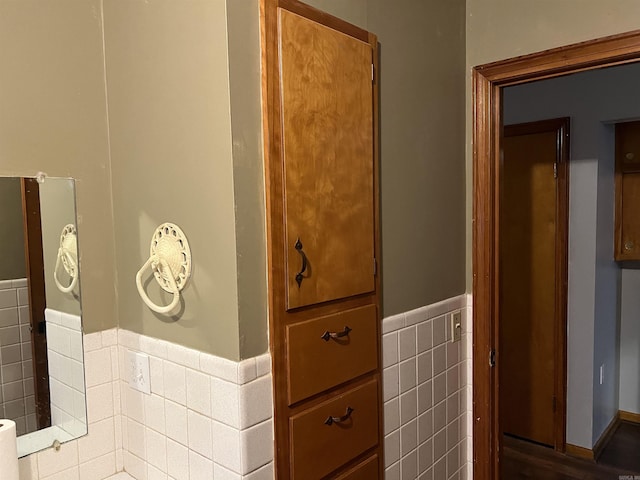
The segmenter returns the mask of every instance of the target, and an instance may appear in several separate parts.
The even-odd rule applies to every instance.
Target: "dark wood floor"
[[[640,424],[633,423],[622,421],[611,439],[602,452],[598,460],[598,463],[632,471],[635,475],[640,475]]]
[[[634,474],[640,476],[640,425],[622,422],[601,455],[597,463],[571,457],[556,452],[552,449],[525,441],[505,436],[503,444],[504,449],[501,461],[501,480],[518,480],[523,479],[548,480],[626,480],[631,476],[629,480],[634,480]]]

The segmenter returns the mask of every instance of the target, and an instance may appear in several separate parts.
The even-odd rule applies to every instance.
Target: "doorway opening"
[[[473,345],[473,430],[474,479],[499,479],[499,458],[502,447],[502,428],[500,420],[500,380],[501,358],[500,346],[501,292],[500,245],[501,235],[500,218],[504,179],[501,164],[505,138],[502,130],[503,102],[503,91],[505,87],[594,69],[640,61],[640,31],[569,46],[518,58],[481,66],[474,69],[474,178],[473,182],[474,200],[473,223],[474,227],[473,250],[474,277],[473,288],[474,314]]]
[[[499,414],[502,433],[564,451],[565,442],[566,344],[568,214],[568,176],[570,118],[559,118],[504,126],[500,213],[499,268],[500,285],[498,350],[501,356]]]

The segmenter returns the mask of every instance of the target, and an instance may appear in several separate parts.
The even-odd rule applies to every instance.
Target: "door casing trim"
[[[472,216],[473,234],[472,252],[473,270],[473,371],[472,393],[473,397],[473,471],[475,480],[490,480],[499,478],[499,459],[500,437],[498,433],[498,386],[496,369],[491,367],[489,361],[490,352],[497,348],[498,332],[496,318],[499,295],[497,274],[498,270],[498,236],[499,178],[502,108],[501,89],[507,86],[605,67],[630,63],[640,60],[640,30],[575,44],[479,66],[473,68],[473,212]]]

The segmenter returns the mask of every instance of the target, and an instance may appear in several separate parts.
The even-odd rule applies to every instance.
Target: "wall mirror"
[[[0,250],[2,254],[0,265],[0,417],[16,421],[18,440],[18,453],[20,457],[51,446],[56,440],[62,443],[87,434],[87,423],[82,335],[80,285],[74,180],[67,178],[38,178],[0,177]]]

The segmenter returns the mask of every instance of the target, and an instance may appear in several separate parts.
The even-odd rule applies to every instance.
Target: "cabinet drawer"
[[[286,344],[288,363],[288,400],[290,405],[377,368],[378,339],[378,324],[375,304],[296,324],[286,327]],[[344,336],[334,338],[328,336],[329,332]],[[350,329],[349,333],[344,335],[346,329]]]
[[[320,479],[355,457],[376,445],[378,440],[378,413],[377,380],[373,380],[290,418],[290,438],[291,478],[295,480],[309,480]],[[349,409],[353,409],[347,419],[338,418],[346,415]],[[331,417],[338,421],[331,422]]]
[[[335,480],[375,480],[379,478],[378,455],[373,455],[346,472],[336,478]]]

